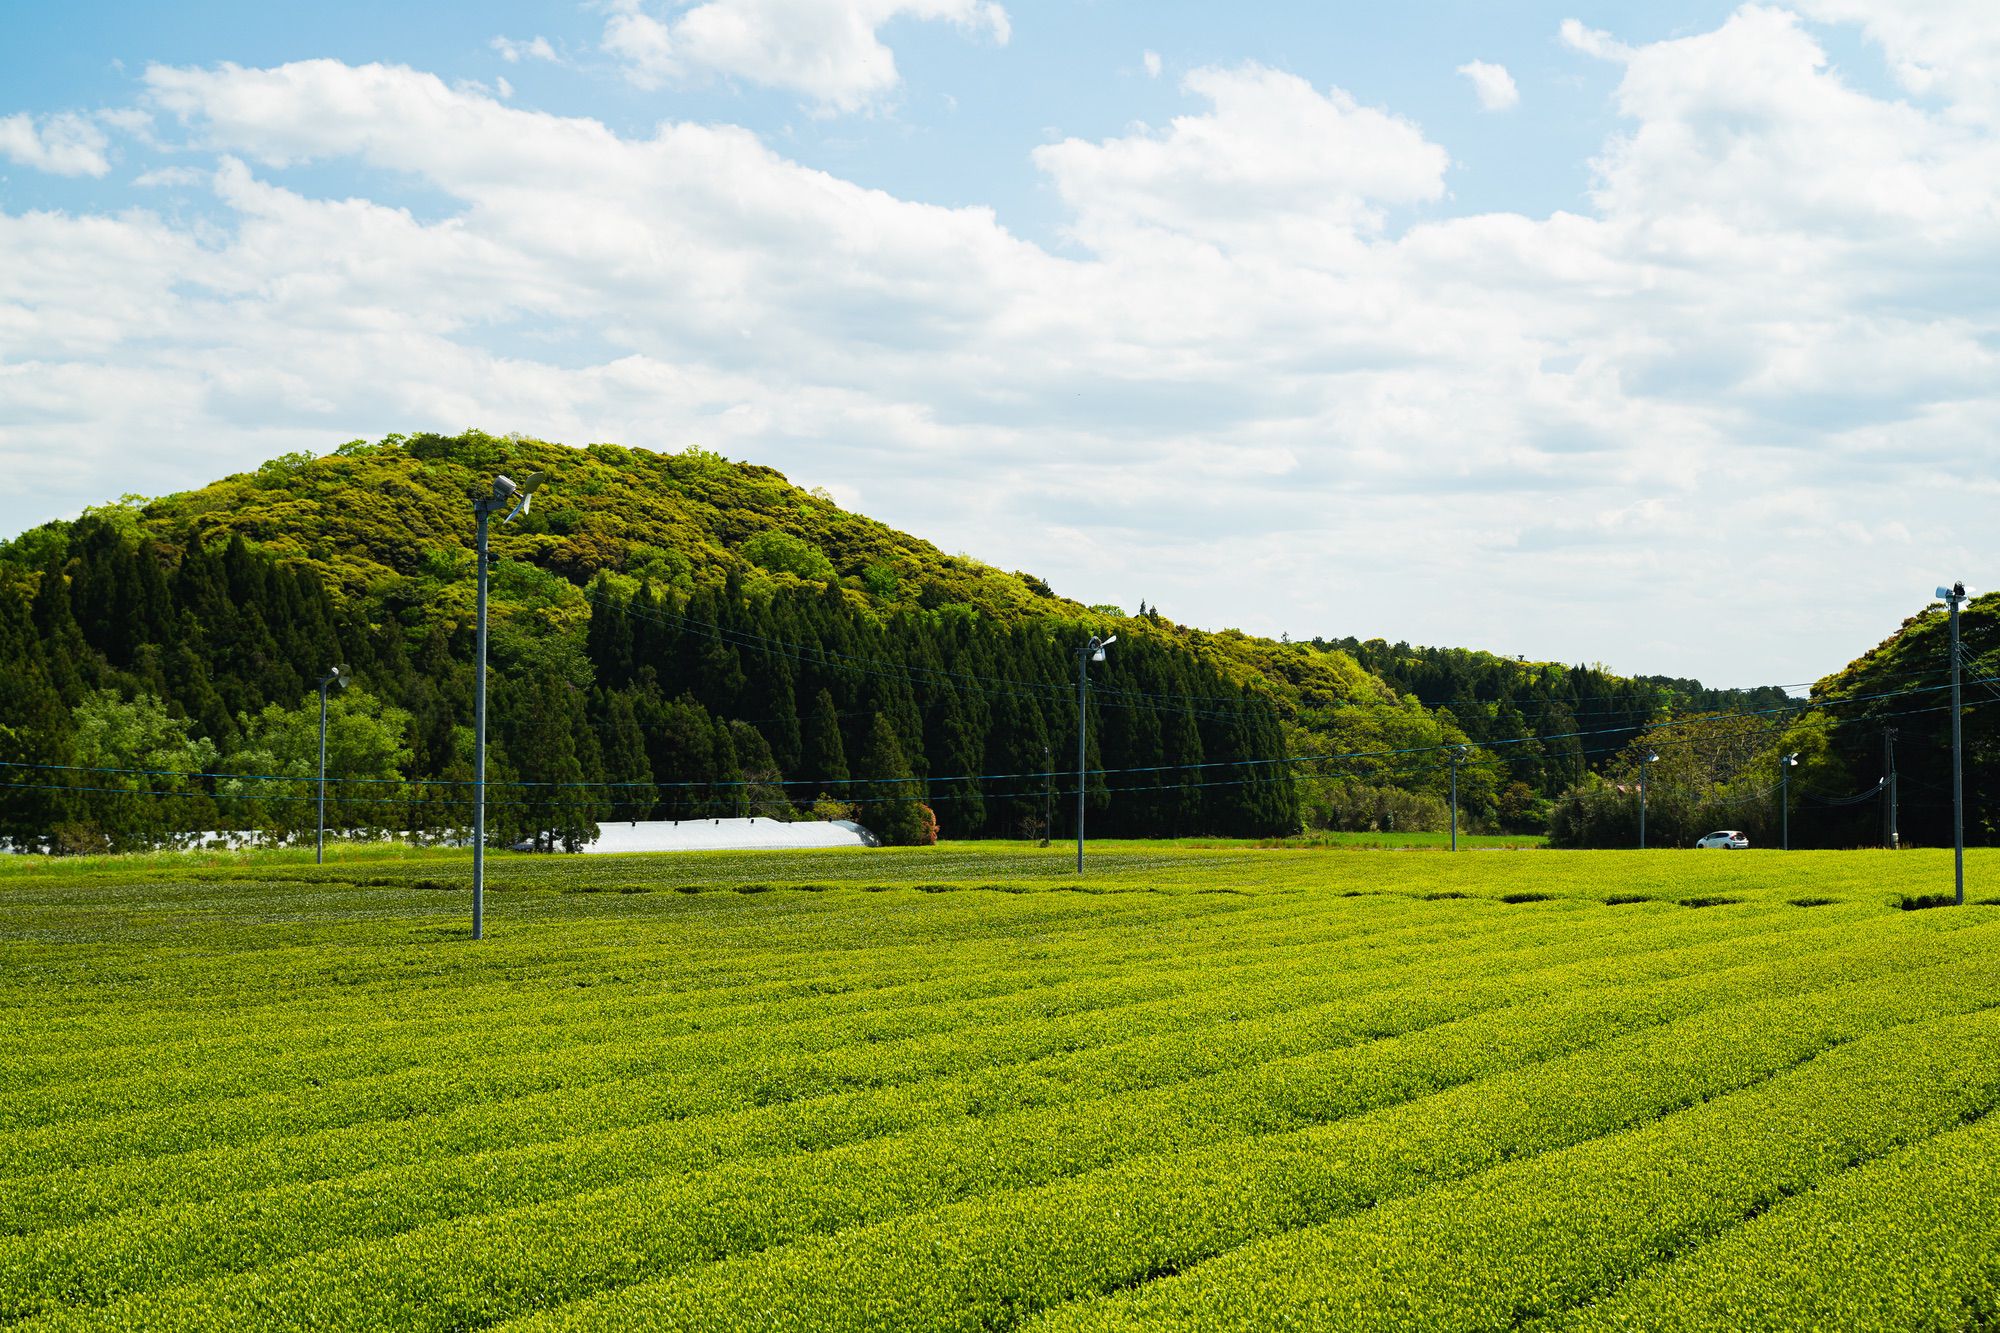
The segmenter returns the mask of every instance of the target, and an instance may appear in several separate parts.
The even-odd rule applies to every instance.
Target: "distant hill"
[[[1827,732],[1830,776],[1841,791],[1861,791],[1888,772],[1891,757],[1887,733],[1893,730],[1893,759],[1898,778],[1898,830],[1903,843],[1935,846],[1951,844],[1949,647],[1948,616],[1942,604],[1933,604],[1905,621],[1897,632],[1842,670],[1816,683],[1811,698],[1842,722]],[[1989,593],[1969,601],[1961,611],[1963,730],[1968,841],[1989,845],[2000,839],[2000,811],[1991,798],[2000,791],[2000,645],[2000,594]],[[1825,818],[1836,830],[1828,842],[1868,845],[1881,839],[1881,804],[1873,801],[1827,810]]]
[[[927,804],[947,836],[1014,836],[1068,828],[1063,773],[1074,768],[1076,646],[1092,632],[1121,639],[1091,677],[1091,829],[1104,835],[1279,834],[1312,825],[1436,824],[1449,775],[1437,748],[1458,741],[1638,727],[1690,702],[1694,682],[1629,681],[1597,671],[1351,640],[1283,642],[1084,608],[1031,574],[998,570],[848,511],[771,470],[695,449],[669,455],[599,443],[582,448],[475,432],[353,441],[324,456],[290,455],[186,493],[101,507],[0,545],[0,717],[0,757],[15,780],[0,820],[16,836],[67,828],[80,845],[145,839],[190,821],[286,827],[304,815],[296,776],[304,706],[325,668],[344,662],[374,708],[365,724],[357,694],[335,704],[350,771],[333,811],[342,825],[452,828],[462,822],[471,715],[472,501],[498,472],[549,477],[530,514],[493,534],[494,809],[508,836],[611,819],[787,811],[824,797],[917,833]],[[1459,782],[1469,821],[1533,827],[1553,796],[1595,763],[1592,748],[1566,736],[1472,754]],[[109,772],[125,768],[242,774],[257,763],[260,781]]]

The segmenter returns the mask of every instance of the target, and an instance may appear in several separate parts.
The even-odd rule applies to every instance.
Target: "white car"
[[[1724,830],[1710,833],[1696,841],[1695,847],[1702,849],[1749,849],[1750,841],[1742,831]]]

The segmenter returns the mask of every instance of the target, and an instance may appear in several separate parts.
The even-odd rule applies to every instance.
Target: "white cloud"
[[[540,34],[525,42],[498,35],[492,39],[490,45],[506,63],[518,63],[525,60],[556,62],[560,59],[552,45]]]
[[[104,133],[90,118],[67,112],[36,119],[24,113],[0,117],[0,156],[26,167],[55,175],[103,177],[111,168],[106,152],[108,140]]]
[[[882,26],[896,18],[944,21],[988,36],[1003,46],[1011,35],[1005,8],[991,0],[706,0],[671,18],[658,17],[637,0],[615,0],[603,34],[603,48],[621,62],[629,79],[646,88],[714,74],[803,93],[827,111],[852,112],[879,101],[901,84],[894,56],[878,35]]]
[[[2000,24],[1990,0],[1830,0],[1798,0],[1797,9],[1810,19],[1859,25],[1868,38],[1880,46],[1900,81],[1913,93],[1946,98],[1957,114],[1992,125],[2000,121]]]
[[[1456,71],[1469,79],[1483,110],[1490,112],[1508,110],[1518,105],[1520,99],[1517,87],[1510,73],[1504,66],[1479,60],[1474,60],[1458,66]]]
[[[1838,238],[1877,238],[1898,248],[1968,239],[1967,230],[1989,228],[2000,146],[1988,136],[1903,103],[1880,100],[1852,87],[1830,68],[1823,50],[1795,16],[1777,9],[1745,7],[1715,31],[1631,51],[1616,97],[1620,112],[1635,128],[1613,141],[1598,162],[1597,198],[1608,210],[1690,229],[1682,243],[1701,248],[1711,260],[1797,263],[1801,255],[1771,256],[1765,243],[1779,237],[1823,247]]]
[[[1999,381],[2000,164],[1991,128],[1950,99],[1924,106],[1869,96],[1843,80],[1800,20],[1751,7],[1709,32],[1644,46],[1590,39],[1619,60],[1619,133],[1601,148],[1587,212],[1449,216],[1447,153],[1407,119],[1258,65],[1190,73],[1187,112],[1166,125],[1042,146],[1033,158],[1067,209],[1076,249],[1051,250],[1016,237],[988,209],[923,206],[798,164],[741,128],[674,123],[628,138],[593,120],[543,115],[409,69],[332,63],[148,71],[149,103],[207,169],[227,226],[146,213],[0,216],[0,457],[48,459],[6,502],[22,524],[129,487],[156,491],[361,433],[466,425],[675,448],[694,441],[865,493],[876,515],[1093,600],[1156,600],[1193,621],[1299,634],[1362,632],[1745,681],[1806,678],[1873,642],[1946,569],[2000,561],[1988,514]],[[314,160],[344,163],[342,197],[319,197],[270,169]],[[434,202],[423,218],[370,195],[416,180]],[[1718,595],[1758,612],[1719,620]]]
[[[1077,215],[1077,233],[1092,243],[1127,239],[1134,228],[1178,231],[1232,247],[1286,236],[1302,244],[1347,244],[1355,232],[1379,228],[1385,208],[1441,198],[1448,155],[1409,121],[1359,104],[1341,89],[1320,92],[1297,76],[1252,64],[1236,68],[1193,70],[1183,81],[1184,88],[1211,103],[1210,113],[1176,118],[1163,132],[1142,128],[1124,138],[1097,143],[1074,139],[1036,148],[1033,157]]]
[[[1605,60],[1622,61],[1631,55],[1632,49],[1605,32],[1585,27],[1580,21],[1573,18],[1563,20],[1559,28],[1559,35],[1564,44],[1582,53]]]
[[[190,167],[177,166],[154,169],[143,173],[134,178],[133,183],[135,187],[146,188],[184,187],[202,184],[209,179],[207,174]]]
[[[1155,51],[1147,50],[1143,52],[1142,61],[1145,72],[1150,78],[1158,78],[1162,71],[1162,61],[1160,55]]]

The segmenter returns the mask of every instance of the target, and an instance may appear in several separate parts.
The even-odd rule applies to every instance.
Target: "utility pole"
[[[1969,596],[1963,582],[1956,582],[1949,588],[1939,587],[1935,594],[1948,603],[1951,682],[1953,825],[1954,829],[1955,905],[1964,905],[1964,853],[1960,609]]]
[[[1657,752],[1649,752],[1640,759],[1639,769],[1640,791],[1639,822],[1638,829],[1640,850],[1646,850],[1646,831],[1648,776],[1650,765],[1658,761]]]
[[[1897,777],[1894,744],[1899,729],[1892,727],[1884,728],[1884,783],[1885,797],[1884,812],[1885,820],[1884,841],[1886,848],[1895,849],[1899,847],[1898,813],[1897,806]]]
[[[323,864],[325,816],[328,690],[344,688],[347,682],[340,667],[336,666],[317,682],[319,697],[319,736],[316,849],[316,864]]]
[[[1053,774],[1053,764],[1051,747],[1046,742],[1044,746],[1045,766],[1045,811],[1041,844],[1044,848],[1050,845],[1052,838]]]
[[[489,561],[489,520],[493,509],[502,497],[499,484],[496,480],[494,498],[477,502],[476,583],[475,763],[474,768],[473,880],[472,939],[483,940],[483,901],[485,834],[485,777],[487,714],[488,607]]]
[[[538,471],[519,484],[504,476],[495,476],[491,495],[473,502],[477,520],[476,553],[476,618],[475,727],[472,939],[483,940],[483,901],[485,837],[485,781],[487,693],[489,552],[489,521],[493,513],[513,503],[501,519],[502,525],[528,510],[534,493],[545,477]]]
[[[1117,640],[1116,634],[1102,639],[1093,635],[1078,653],[1078,697],[1077,764],[1078,786],[1076,801],[1076,858],[1078,875],[1083,873],[1084,861],[1087,742],[1087,668],[1090,661],[1105,661],[1105,649]]]
[[[1798,763],[1798,754],[1794,752],[1782,756],[1780,761],[1781,819],[1781,849],[1789,852],[1789,771]]]
[[[1451,766],[1451,835],[1450,850],[1454,852],[1458,849],[1458,832],[1459,812],[1458,785],[1459,767],[1466,754],[1466,748],[1463,744],[1452,747],[1450,754]]]

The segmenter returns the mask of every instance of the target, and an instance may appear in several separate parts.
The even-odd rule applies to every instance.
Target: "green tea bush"
[[[2000,915],[1987,906],[1900,912],[1949,862],[1928,854],[1429,853],[1129,846],[1094,849],[1087,879],[1060,850],[947,846],[919,851],[494,860],[486,942],[465,940],[461,860],[442,852],[309,866],[287,859],[0,864],[0,1323],[29,1328],[898,1328],[1340,1326],[1497,1327],[1978,1326],[1995,1289],[1993,1226],[1974,1214],[1995,1180],[1989,1112],[2000,1092]],[[1929,1266],[1904,1275],[1877,1218]]]

